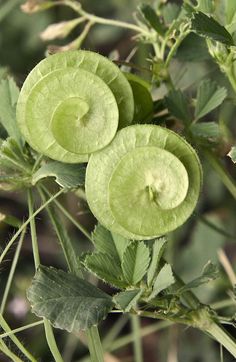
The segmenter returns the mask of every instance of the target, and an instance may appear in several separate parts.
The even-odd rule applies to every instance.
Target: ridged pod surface
[[[185,222],[193,212],[199,196],[202,180],[202,169],[197,155],[193,148],[182,137],[170,130],[154,125],[133,125],[120,130],[110,145],[92,155],[87,166],[86,179],[86,196],[91,210],[97,219],[110,230],[131,239],[150,239],[170,232],[177,228]]]
[[[23,136],[33,149],[53,159],[63,162],[73,163],[86,162],[90,154],[103,148],[111,142],[118,129],[131,124],[134,112],[134,101],[131,87],[125,77],[116,65],[104,57],[94,52],[80,50],[61,53],[50,56],[39,63],[29,74],[22,88],[17,106],[17,120]]]

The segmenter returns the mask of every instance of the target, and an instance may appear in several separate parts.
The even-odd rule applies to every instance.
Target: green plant
[[[0,84],[0,119],[7,136],[1,140],[0,159],[0,188],[5,191],[19,189],[27,193],[29,217],[23,224],[11,217],[3,215],[2,219],[19,229],[1,252],[0,264],[18,236],[21,245],[27,225],[30,224],[33,253],[36,273],[27,294],[34,314],[43,319],[21,329],[43,323],[48,345],[56,362],[63,360],[55,339],[52,326],[76,334],[85,329],[91,361],[103,361],[103,350],[97,326],[110,313],[129,313],[132,319],[136,362],[142,362],[139,317],[162,319],[170,323],[178,323],[197,328],[215,339],[236,358],[236,343],[223,327],[222,322],[233,323],[233,318],[220,317],[214,308],[200,302],[191,290],[217,278],[219,274],[217,267],[209,261],[199,276],[187,283],[182,282],[163,253],[168,246],[169,233],[183,225],[195,209],[202,182],[202,167],[194,147],[202,158],[206,157],[234,198],[236,198],[236,185],[220,158],[228,153],[235,161],[235,146],[230,150],[232,143],[227,124],[203,119],[224,103],[236,90],[234,31],[233,15],[236,8],[233,1],[228,1],[225,27],[220,22],[217,5],[212,1],[184,2],[181,7],[173,3],[158,1],[154,8],[144,3],[139,9],[137,25],[98,17],[86,12],[78,2],[69,0],[51,1],[28,0],[23,7],[23,11],[34,12],[57,6],[67,6],[75,10],[77,18],[49,27],[44,34],[44,39],[65,38],[76,25],[86,23],[78,39],[61,47],[51,47],[54,51],[71,50],[48,56],[34,68],[19,91],[12,78],[4,76]],[[146,43],[154,49],[149,68],[136,65],[129,61],[121,64],[149,75],[147,82],[136,74],[124,73],[110,60],[94,52],[79,50],[88,32],[95,23],[121,27],[135,32],[137,41]],[[171,65],[178,50],[180,59],[186,42],[195,34],[194,39],[204,47],[204,56],[211,56],[232,86],[221,86],[209,79],[201,81],[197,88],[195,98],[177,87]],[[41,265],[34,217],[45,208],[63,250],[67,266],[67,271]],[[63,193],[79,191],[86,199],[91,210],[99,221],[92,235],[56,200]],[[20,251],[18,247],[1,305],[0,324],[3,331],[0,347],[4,354],[15,361],[22,361],[4,341],[7,336],[30,361],[37,361],[14,334],[3,316],[7,297]],[[79,255],[58,215],[59,210],[93,243],[94,250]],[[116,289],[112,296],[83,278],[85,269]],[[52,196],[44,180],[53,176],[60,190]],[[42,201],[42,206],[34,211],[34,196],[37,192]],[[155,94],[160,85],[165,88],[164,94],[153,100],[151,91]],[[188,47],[184,57],[195,56]],[[217,232],[222,233],[221,229],[208,222]]]

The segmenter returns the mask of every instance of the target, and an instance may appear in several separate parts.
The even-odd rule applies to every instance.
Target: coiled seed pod
[[[23,135],[32,148],[43,154],[58,161],[71,163],[86,162],[89,154],[101,149],[111,142],[118,128],[131,124],[134,111],[134,104],[132,90],[127,80],[118,67],[109,60],[99,54],[88,51],[81,50],[55,54],[41,61],[29,74],[22,88],[17,106],[17,120]]]
[[[202,173],[200,162],[195,151],[182,137],[171,131],[155,125],[133,125],[120,130],[110,145],[91,156],[87,167],[86,178],[86,195],[91,210],[99,221],[110,230],[131,239],[150,239],[172,231],[184,223],[194,210],[198,199],[201,185]]]

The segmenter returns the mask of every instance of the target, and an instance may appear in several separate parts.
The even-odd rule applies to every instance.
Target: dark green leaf
[[[122,266],[123,274],[129,285],[135,285],[142,279],[146,272],[150,261],[149,250],[147,246],[142,242],[138,241],[140,242],[133,242],[129,244],[124,253],[123,258]]]
[[[196,288],[213,280],[219,277],[219,271],[216,265],[213,264],[209,261],[204,267],[201,275],[195,279],[188,283],[182,288],[178,291],[181,293],[191,289]]]
[[[154,283],[152,292],[148,298],[148,300],[150,300],[156,297],[160,292],[169,287],[175,282],[174,276],[173,275],[171,266],[169,264],[165,264],[160,271],[156,278]]]
[[[133,290],[127,290],[118,294],[113,297],[113,300],[119,309],[123,310],[124,312],[128,312],[133,308],[135,307],[139,299],[142,294],[142,290],[140,289],[135,289]]]
[[[228,154],[229,158],[230,157],[234,163],[236,163],[236,146],[233,146]]]
[[[157,272],[159,265],[160,259],[164,251],[166,240],[166,238],[156,239],[152,247],[152,256],[151,261],[147,274],[147,282],[148,286],[150,286]]]
[[[177,4],[173,3],[167,3],[167,4],[163,6],[162,10],[162,14],[164,19],[165,24],[169,25],[170,24],[175,20],[177,19],[179,14],[181,10],[179,6]]]
[[[219,87],[216,82],[209,80],[203,80],[200,84],[198,88],[197,95],[197,99],[195,111],[195,118],[197,121],[200,117],[201,118],[213,110],[217,107],[223,102],[227,95],[227,90],[223,87]]]
[[[2,79],[0,82],[0,122],[6,130],[9,136],[10,136],[20,143],[22,139],[18,126],[16,122],[16,105],[18,98],[19,94],[19,90],[14,81],[13,78],[8,77],[7,79]]]
[[[102,291],[86,281],[81,279],[76,276],[57,269],[41,266],[37,272],[28,291],[27,295],[32,307],[32,311],[38,316],[47,318],[51,322],[54,327],[67,330],[69,332],[77,333],[81,330],[84,330],[96,325],[105,318],[113,306],[112,298]]]
[[[208,49],[205,41],[206,40],[194,33],[190,33],[183,41],[178,49],[177,54],[177,58],[182,60],[183,61],[197,62],[207,60],[209,60],[211,57],[208,51]]]
[[[32,184],[34,185],[40,180],[44,178],[51,177],[55,177],[55,181],[64,188],[75,188],[84,185],[85,181],[85,166],[78,164],[67,164],[56,161],[52,161],[45,164],[34,174],[32,180]]]
[[[165,33],[165,29],[163,25],[160,20],[155,11],[150,5],[146,4],[142,4],[140,7],[140,10],[145,19],[150,27],[154,29],[158,33],[161,35],[164,35]]]
[[[229,46],[234,45],[233,39],[229,32],[220,24],[212,17],[205,14],[201,12],[195,12],[194,14],[193,12],[193,17],[191,23],[191,27],[193,31],[200,35],[204,37],[209,38],[212,40],[220,42]]]
[[[191,117],[188,106],[187,101],[183,94],[180,90],[174,90],[169,93],[165,98],[166,105],[169,111],[173,116],[182,121],[186,124],[190,124]]]
[[[86,268],[91,272],[95,274],[98,278],[109,284],[118,288],[124,288],[128,285],[122,281],[122,271],[120,265],[111,255],[100,253],[94,253],[92,254],[88,254],[85,259],[83,263]]]
[[[100,224],[97,224],[93,233],[92,234],[92,239],[97,252],[98,251],[102,253],[110,255],[117,262],[122,261],[123,255],[124,252],[127,246],[130,242],[130,240],[126,239],[123,237],[114,233],[112,233]]]

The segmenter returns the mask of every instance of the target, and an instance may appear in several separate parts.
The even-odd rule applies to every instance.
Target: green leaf
[[[177,58],[185,62],[187,61],[192,62],[198,62],[206,60],[208,60],[211,58],[205,41],[206,40],[194,33],[190,33],[183,41],[178,49],[177,54]]]
[[[129,285],[135,285],[142,279],[146,272],[150,261],[149,250],[147,246],[146,246],[144,242],[131,242],[133,243],[129,244],[124,253],[123,258],[122,266],[123,274]]]
[[[204,267],[201,275],[195,279],[188,283],[182,288],[177,292],[182,293],[186,291],[191,289],[196,288],[213,280],[219,277],[219,271],[216,265],[212,264],[209,260],[208,262]]]
[[[236,162],[236,146],[233,146],[228,154],[228,155],[235,164]]]
[[[220,42],[229,46],[234,45],[234,42],[232,37],[228,31],[212,17],[205,14],[201,12],[195,12],[192,19],[191,24],[192,31],[196,32],[199,35],[204,37],[209,38],[212,40]]]
[[[54,327],[66,330],[70,332],[78,333],[80,330],[84,330],[96,325],[105,318],[113,306],[112,298],[102,291],[86,281],[81,279],[76,276],[54,268],[41,266],[37,272],[28,291],[27,296],[32,306],[32,310],[37,316],[46,318],[51,322]]]
[[[219,125],[217,123],[213,122],[202,122],[200,123],[192,124],[190,127],[190,129],[193,135],[196,137],[204,138],[209,140],[210,141],[216,141],[219,139],[220,135]]]
[[[214,5],[213,0],[198,0],[198,4],[197,8],[198,10],[203,12],[206,13],[212,13],[214,9]]]
[[[235,0],[227,0],[226,5],[227,3],[226,8],[226,20],[227,24],[229,24],[233,21],[236,11],[236,4]]]
[[[140,10],[145,19],[150,27],[154,29],[158,34],[163,35],[165,34],[165,29],[163,25],[160,20],[155,11],[150,5],[146,4],[143,4],[140,6]]]
[[[112,256],[116,262],[122,261],[124,252],[126,248],[130,242],[131,241],[117,234],[113,233],[112,233],[100,224],[98,223],[94,230],[92,234],[92,238],[96,251]]]
[[[169,93],[165,98],[166,105],[170,113],[178,119],[183,121],[185,124],[189,124],[191,119],[191,116],[189,110],[187,101],[183,94],[180,90],[174,90]]]
[[[127,290],[118,294],[113,297],[113,300],[117,307],[125,312],[129,312],[131,309],[135,307],[139,299],[142,294],[142,290],[140,289],[136,289],[132,290]]]
[[[217,107],[223,102],[227,95],[227,90],[223,87],[219,87],[216,82],[209,80],[203,80],[200,84],[198,88],[197,95],[197,99],[195,111],[195,118],[197,121],[200,117],[201,118],[213,110]]]
[[[120,265],[112,256],[113,255],[104,254],[100,252],[101,253],[98,253],[88,254],[85,259],[83,263],[86,268],[91,272],[95,274],[98,278],[109,284],[118,288],[124,288],[128,285],[122,281],[122,271]]]
[[[152,256],[151,261],[147,274],[147,282],[148,286],[150,286],[157,272],[157,270],[159,266],[159,262],[162,255],[163,254],[166,242],[166,238],[156,239],[155,241],[152,248]]]
[[[170,264],[165,264],[160,271],[156,278],[154,283],[152,292],[148,298],[148,300],[150,300],[154,298],[162,291],[167,288],[171,286],[175,281]]]
[[[44,178],[51,177],[55,177],[55,181],[64,188],[75,188],[84,185],[85,181],[85,166],[78,164],[70,164],[62,163],[57,161],[53,161],[45,164],[34,174],[32,180],[32,184],[34,185],[40,180]]]
[[[173,3],[167,3],[167,4],[163,6],[162,10],[162,14],[164,19],[165,24],[169,25],[170,24],[175,20],[177,19],[179,14],[181,10],[179,6],[177,4]]]
[[[16,120],[16,105],[18,98],[19,94],[19,90],[14,81],[10,76],[6,79],[2,79],[0,82],[0,121],[7,132],[9,136],[10,136],[19,142],[22,140],[21,135]]]

